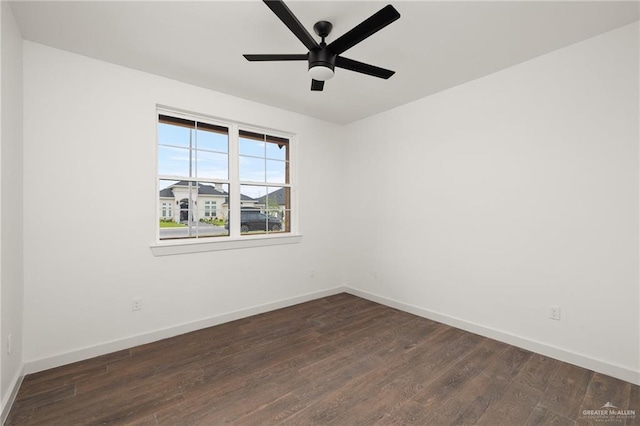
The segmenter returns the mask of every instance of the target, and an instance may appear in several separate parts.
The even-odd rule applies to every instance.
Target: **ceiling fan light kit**
[[[324,65],[310,65],[308,72],[310,77],[314,80],[322,81],[326,81],[332,78],[334,74],[333,67],[329,67]]]
[[[249,61],[295,61],[308,60],[308,73],[312,79],[311,91],[323,91],[324,81],[331,79],[334,75],[335,67],[341,68],[360,73],[381,78],[387,79],[393,75],[393,71],[339,56],[345,51],[369,37],[396,20],[401,16],[393,6],[388,5],[328,45],[325,43],[325,39],[330,33],[333,25],[327,21],[319,21],[314,26],[314,32],[321,37],[321,43],[317,42],[304,27],[282,0],[262,0],[309,50],[307,54],[245,54],[244,57]]]

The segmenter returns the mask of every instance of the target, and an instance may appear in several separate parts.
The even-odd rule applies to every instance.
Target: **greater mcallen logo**
[[[599,408],[601,409],[593,410],[582,410],[582,416],[597,421],[619,421],[621,422],[628,419],[634,419],[636,416],[636,410],[626,409],[620,409],[609,401]]]

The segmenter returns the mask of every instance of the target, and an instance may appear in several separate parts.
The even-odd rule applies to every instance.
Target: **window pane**
[[[199,219],[197,229],[198,237],[204,237],[225,236],[229,235],[228,225],[226,221],[228,218],[228,208],[229,184],[220,184],[200,183],[198,193],[197,207]]]
[[[266,172],[266,176],[267,182],[274,183],[288,183],[286,179],[286,162],[282,161],[266,160],[266,165],[267,169]]]
[[[268,193],[265,199],[265,211],[268,216],[279,219],[280,221],[280,229],[277,229],[272,226],[270,228],[270,232],[279,232],[290,231],[290,226],[286,212],[290,210],[290,188],[284,187],[270,187],[267,189]]]
[[[241,211],[241,216],[240,231],[242,235],[249,235],[262,234],[266,233],[268,225],[267,217],[256,207],[252,207],[244,206]]]
[[[242,181],[265,182],[265,161],[266,160],[262,159],[240,156],[239,159],[239,164],[240,168],[239,175],[240,180]]]
[[[187,149],[169,147],[159,146],[158,149],[158,172],[160,175],[179,176],[183,176],[187,177],[190,176],[189,171],[189,150]]]
[[[227,236],[229,232],[225,225],[228,212],[228,184],[208,184],[186,181],[176,181],[160,180],[160,194],[161,212],[172,210],[172,219],[160,217],[160,239],[200,238],[204,237]],[[205,207],[209,206],[209,216],[205,217]]]
[[[283,210],[289,208],[290,198],[290,188],[284,187],[268,187],[267,189],[268,193],[264,202],[267,209],[272,210]]]
[[[241,216],[240,231],[242,235],[266,233],[266,220],[259,217],[260,210],[259,199],[267,195],[266,187],[246,185],[241,185]]]
[[[158,123],[158,143],[164,145],[171,145],[189,148],[193,130],[187,127],[173,125],[162,123]]]
[[[211,152],[197,150],[199,151],[195,151],[197,170],[197,177],[201,178],[218,179],[228,180],[228,155],[226,154],[215,153]]]
[[[263,186],[249,185],[241,185],[241,193],[242,197],[241,202],[241,207],[247,206],[254,207],[256,203],[258,203],[260,198],[267,196],[267,187]]]
[[[257,141],[252,139],[248,139],[240,137],[239,142],[239,154],[259,157],[265,157],[265,143],[261,141]]]
[[[172,218],[160,218],[159,228],[160,239],[182,238],[187,236],[188,232],[186,218],[189,213],[189,189],[185,182],[164,180],[160,180],[159,183],[160,190],[159,195],[161,203],[166,206],[171,205],[172,214]],[[186,219],[183,221],[182,218]]]
[[[213,151],[221,152],[225,153],[228,152],[228,134],[224,134],[203,129],[198,128],[197,133],[197,149],[203,149]]]
[[[285,160],[287,159],[287,152],[288,146],[285,144],[270,143],[266,143],[266,157],[270,159]]]
[[[221,220],[220,224],[212,223],[209,221],[205,221],[203,220],[193,225],[194,231],[197,235],[198,238],[214,237],[225,236],[229,236],[229,230],[225,228],[225,222]]]
[[[241,185],[241,192],[243,196],[241,206],[241,234],[246,235],[261,234],[277,232],[283,232],[287,226],[284,220],[285,216],[284,212],[285,206],[289,199],[289,188],[281,187],[271,187],[252,185]]]
[[[160,228],[168,228],[173,226],[176,222],[176,205],[173,194],[170,187],[178,182],[174,181],[162,180],[159,182],[160,190],[159,194],[160,214]]]

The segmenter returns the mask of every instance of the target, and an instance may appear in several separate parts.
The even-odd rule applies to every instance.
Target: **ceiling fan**
[[[327,45],[325,39],[330,33],[333,25],[327,21],[319,21],[313,27],[316,34],[322,39],[319,44],[304,27],[282,0],[262,0],[309,50],[307,54],[248,54],[242,55],[249,61],[308,61],[309,74],[312,78],[311,91],[322,91],[325,81],[333,77],[335,67],[341,68],[385,79],[390,77],[396,72],[340,56],[344,52],[398,19],[400,15],[394,7],[389,4],[334,41]]]

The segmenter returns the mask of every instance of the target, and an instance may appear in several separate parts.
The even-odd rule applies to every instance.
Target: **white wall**
[[[23,191],[22,166],[22,127],[23,123],[22,108],[23,103],[22,80],[22,37],[7,1],[0,1],[1,30],[0,87],[1,100],[0,113],[0,301],[0,365],[0,411],[4,417],[7,413],[5,409],[10,402],[22,372],[22,326],[23,294],[22,211]],[[12,349],[10,354],[7,353],[7,338],[12,335]]]
[[[640,383],[638,241],[639,224],[638,103],[638,24],[636,23],[354,124],[347,127],[347,194],[348,252],[362,255],[348,267],[346,284],[360,290],[362,294],[450,323]],[[562,307],[561,321],[548,320],[550,304]],[[394,212],[388,214],[383,206],[391,199]]]
[[[343,128],[299,115],[31,43],[24,42],[24,358],[30,371],[99,353],[182,324],[202,324],[226,314],[331,290],[345,281],[360,294],[638,383],[639,334],[638,243],[639,228],[638,123],[638,27],[637,23]],[[299,139],[301,244],[154,258],[149,248],[155,236],[155,108],[156,103],[298,133]],[[548,305],[562,306],[562,321],[548,320]],[[143,298],[143,311],[130,311],[131,297]]]
[[[24,202],[25,336],[24,357],[28,371],[116,348],[108,342],[136,342],[135,337],[219,316],[338,287],[342,282],[341,258],[334,248],[340,233],[337,227],[340,209],[319,210],[329,202],[335,205],[343,204],[336,189],[342,181],[342,128],[326,122],[24,41]],[[155,149],[156,103],[172,107],[296,133],[298,144],[300,225],[303,236],[301,244],[156,257],[149,248],[156,235]],[[131,298],[142,297],[143,310],[131,312]],[[310,277],[310,268],[315,269],[315,277]]]

